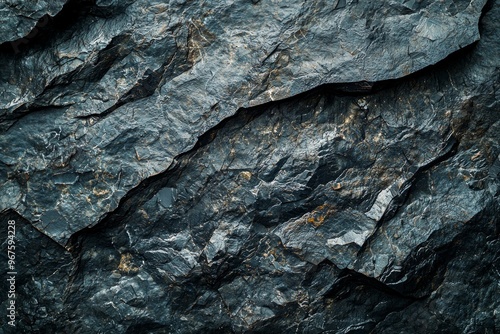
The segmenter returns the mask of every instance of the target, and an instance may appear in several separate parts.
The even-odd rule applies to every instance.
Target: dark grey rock
[[[0,233],[2,250],[0,257],[2,264],[2,282],[0,286],[2,290],[1,308],[2,314],[0,333],[26,333],[39,331],[56,332],[59,325],[54,321],[65,313],[64,297],[69,287],[67,283],[73,268],[72,257],[69,252],[42,233],[34,229],[30,223],[12,211],[7,211],[0,214],[2,225]],[[8,255],[7,223],[10,219],[15,221],[15,233],[16,237],[13,251],[15,256],[15,291],[16,289],[15,307],[17,311],[16,324],[15,328],[6,323],[11,320],[6,317],[10,299],[7,298],[8,287],[6,279],[10,276],[8,266]]]
[[[142,0],[121,2],[114,1],[70,2],[68,12],[82,11],[75,23],[67,22],[62,31],[46,26],[46,41],[26,43],[20,55],[3,54],[0,75],[8,79],[1,82],[0,105],[4,131],[0,159],[11,173],[24,173],[35,181],[15,185],[10,182],[0,189],[4,193],[13,187],[24,199],[13,204],[3,200],[0,209],[14,209],[35,224],[38,229],[44,230],[43,211],[56,210],[66,225],[65,231],[45,230],[46,234],[62,245],[66,244],[71,234],[97,223],[109,212],[117,208],[121,198],[143,180],[167,169],[175,157],[193,147],[198,137],[239,109],[293,96],[325,83],[371,82],[399,78],[435,63],[479,38],[478,22],[485,0],[429,2],[382,1],[375,3],[352,1],[332,3],[327,1],[252,2],[247,0],[219,2],[173,1],[166,3]],[[54,176],[63,173],[78,175],[78,181],[61,187],[54,183]],[[368,83],[350,89],[367,90],[372,86]]]
[[[16,332],[94,333],[494,333],[500,330],[499,242],[500,126],[498,85],[500,74],[500,9],[495,1],[485,2],[431,1],[382,2],[375,4],[353,1],[291,3],[256,1],[213,3],[201,8],[195,1],[173,1],[169,3],[98,1],[86,9],[68,31],[58,31],[53,40],[41,42],[15,56],[4,51],[2,73],[19,72],[5,87],[0,159],[2,223],[15,218],[19,227],[19,306]],[[20,88],[26,100],[11,103]],[[66,63],[56,60],[61,49],[67,53]],[[28,81],[28,73],[40,73],[44,76]],[[13,332],[5,325],[0,334]]]
[[[35,37],[39,28],[45,27],[49,21],[49,16],[55,16],[62,8],[67,0],[35,1],[28,1],[7,0],[0,2],[0,44],[6,42],[13,42],[12,47],[15,52],[18,46],[16,42],[20,39],[27,39]]]

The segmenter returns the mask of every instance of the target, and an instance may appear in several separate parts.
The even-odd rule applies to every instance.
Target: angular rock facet
[[[197,1],[161,3],[143,0],[120,3],[98,2],[90,6],[86,1],[72,6],[85,8],[85,13],[70,27],[73,31],[58,32],[42,45],[26,45],[22,56],[3,55],[0,73],[4,78],[0,100],[5,133],[2,139],[4,150],[0,158],[10,172],[27,174],[36,181],[17,185],[25,199],[16,206],[2,205],[1,209],[14,209],[34,223],[36,227],[64,246],[73,233],[97,223],[104,215],[117,207],[121,198],[143,180],[167,169],[175,157],[193,147],[198,137],[241,108],[289,97],[326,83],[374,82],[402,77],[439,61],[451,53],[479,39],[478,22],[485,0],[430,2],[384,1],[371,4],[354,1],[332,3],[327,1],[284,1],[276,2],[226,1],[201,4]],[[65,225],[64,231],[46,228],[48,222],[43,219],[46,208],[56,211]],[[63,187],[57,185],[55,180],[60,172],[78,175],[78,181]],[[348,89],[363,90],[363,84]]]
[[[1,81],[0,223],[3,249],[7,249],[7,221],[15,220],[18,233],[17,332],[84,333],[282,333],[494,333],[500,329],[499,302],[500,123],[498,85],[500,77],[500,10],[496,1],[384,1],[374,4],[359,1],[230,1],[217,2],[159,1],[72,1],[69,8],[79,14],[74,21],[52,35],[25,45],[19,55],[2,48]],[[0,252],[1,263],[7,263],[7,252]]]

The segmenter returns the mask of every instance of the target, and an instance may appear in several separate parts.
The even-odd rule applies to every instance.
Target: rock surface
[[[46,1],[42,0],[32,1],[7,0],[0,2],[0,43],[12,42],[13,51],[17,51],[17,42],[21,39],[26,38],[26,39],[34,37],[37,33],[39,28],[44,27],[48,22],[50,16],[55,16],[63,7],[65,0],[56,0]]]
[[[0,333],[198,333],[289,332],[308,333],[493,333],[500,330],[500,218],[500,129],[499,96],[500,12],[497,1],[382,1],[372,4],[355,1],[226,1],[218,2],[176,1],[71,1],[17,52],[4,44],[0,49],[1,103],[0,204],[2,227],[9,220],[17,221],[17,327],[2,326]],[[15,34],[0,31],[3,41],[12,41],[27,33],[20,28]],[[6,249],[7,227],[1,229],[2,249]],[[9,12],[8,21],[14,24],[19,17]]]
[[[121,198],[143,180],[167,169],[175,157],[193,147],[197,138],[239,109],[293,96],[325,83],[361,83],[351,89],[364,90],[372,82],[398,78],[435,63],[479,38],[478,22],[485,0],[432,2],[380,1],[375,4],[353,1],[225,1],[221,2],[173,1],[166,3],[144,0],[128,1],[71,2],[62,15],[81,9],[78,20],[54,24],[54,33],[47,24],[46,32],[23,47],[23,53],[13,56],[7,53],[0,55],[2,83],[0,102],[4,133],[0,144],[6,148],[0,155],[6,173],[23,174],[29,181],[7,179],[0,187],[0,192],[6,195],[0,210],[12,208],[34,223],[37,228],[64,246],[73,233],[97,223],[108,212],[116,209]],[[54,35],[46,41],[42,35]]]

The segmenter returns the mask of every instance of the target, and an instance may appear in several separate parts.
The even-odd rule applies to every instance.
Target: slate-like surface
[[[18,44],[19,40],[24,38],[28,39],[36,36],[39,28],[42,28],[48,24],[49,18],[55,16],[63,7],[67,0],[38,0],[34,1],[12,0],[5,0],[0,3],[0,43],[12,42],[11,46],[14,51],[18,51]]]
[[[3,135],[1,139],[3,174],[23,174],[27,181],[4,177],[0,190],[3,195],[0,209],[14,209],[35,224],[36,228],[64,246],[73,233],[99,222],[106,213],[115,209],[123,196],[143,180],[167,169],[175,157],[193,147],[198,137],[241,108],[289,97],[326,83],[356,83],[350,90],[362,90],[370,87],[370,82],[399,78],[435,63],[479,38],[478,22],[485,0],[461,1],[380,1],[372,3],[353,1],[168,1],[137,0],[133,1],[74,1],[68,4],[58,19],[44,27],[44,31],[19,47],[22,52],[13,54],[7,50],[0,54],[0,101]]]
[[[479,14],[484,2],[384,2],[380,7],[360,2],[337,2],[334,11],[316,1],[300,5],[259,1],[220,3],[205,17],[207,30],[193,30],[203,10],[188,1],[171,2],[163,11],[135,2],[102,1],[88,7],[50,43],[40,40],[16,55],[3,52],[5,63],[19,62],[6,96],[15,87],[38,92],[17,106],[5,108],[1,151],[2,203],[1,223],[15,218],[19,227],[19,301],[16,333],[250,333],[494,333],[500,330],[500,220],[500,123],[498,85],[500,74],[500,9],[496,1],[489,1]],[[94,64],[54,68],[52,79],[39,78],[28,84],[22,79],[35,56],[52,54],[64,45],[79,51],[97,46],[75,43],[83,38],[96,38],[90,31],[99,25],[101,35],[116,36],[97,53]],[[379,28],[372,36],[386,38],[372,43],[388,54],[364,54],[366,67],[344,63],[336,46],[321,43],[331,37],[358,36],[348,41],[361,49],[365,36],[354,28],[340,33],[329,30],[329,25],[348,24],[354,27],[369,19]],[[274,37],[282,43],[269,59],[257,66],[250,55],[272,37],[257,35],[274,29],[263,24],[274,20],[290,28],[333,34],[324,39],[286,40],[286,28]],[[215,56],[235,40],[220,38],[226,26],[236,39],[258,34],[245,42],[251,50],[212,78],[213,86],[199,87],[203,74],[224,60]],[[399,63],[387,59],[420,38],[425,62],[397,75]],[[159,17],[175,9],[179,21],[171,42],[154,39]],[[278,98],[291,97],[262,105],[276,83],[290,90]],[[308,70],[307,60],[332,65],[330,73]],[[253,81],[251,74],[278,70],[279,76],[270,75],[266,82]],[[470,24],[445,33],[460,17]],[[277,65],[284,54],[298,48],[287,64]],[[411,27],[428,16],[426,32]],[[35,71],[49,72],[46,57]],[[400,62],[410,64],[411,53],[401,53]],[[178,58],[180,40],[184,40],[185,57]],[[307,71],[312,89],[297,73]],[[296,22],[283,19],[292,13],[296,13]],[[273,12],[270,5],[289,8]],[[437,62],[410,76],[404,75]],[[357,77],[355,70],[372,77]],[[13,332],[5,325],[0,333]]]

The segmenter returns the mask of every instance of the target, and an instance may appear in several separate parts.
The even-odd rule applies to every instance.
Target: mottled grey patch
[[[79,177],[79,175],[75,173],[64,173],[62,174],[58,174],[54,175],[53,182],[57,185],[70,185],[74,184],[78,181]]]
[[[58,235],[66,235],[66,231],[65,227],[67,223],[62,215],[58,211],[54,210],[48,210],[40,217],[40,221],[38,224],[41,229],[45,231],[50,231],[51,234]]]
[[[158,203],[165,208],[171,207],[176,199],[177,193],[177,189],[173,188],[165,187],[158,192],[156,196]]]

